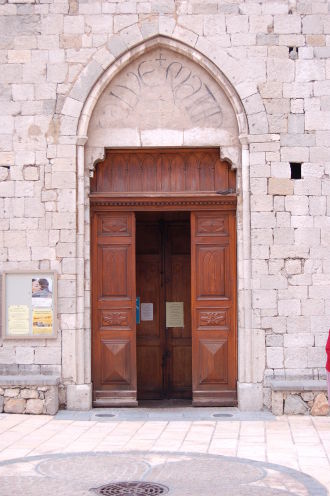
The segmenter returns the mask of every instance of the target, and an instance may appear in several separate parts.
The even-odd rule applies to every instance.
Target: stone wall
[[[55,415],[59,409],[58,378],[45,378],[41,376],[17,377],[19,376],[7,376],[0,378],[0,413],[33,414],[44,414]]]
[[[277,416],[285,414],[290,415],[302,415],[323,416],[328,416],[330,409],[327,397],[325,393],[301,391],[300,392],[296,391],[286,392],[280,391],[278,392],[273,392],[272,405],[272,413]]]
[[[252,313],[250,322],[239,303],[239,342],[240,382],[262,385],[265,378],[324,379],[325,344],[330,318],[330,17],[327,1],[279,0],[206,0],[103,1],[53,0],[0,1],[0,204],[0,269],[58,270],[59,333],[56,341],[21,342],[5,341],[0,343],[0,374],[59,374],[63,385],[90,384],[89,272],[88,212],[80,209],[88,203],[88,172],[94,163],[86,163],[85,182],[77,165],[77,147],[84,143],[78,131],[79,118],[88,96],[101,76],[121,56],[128,60],[133,47],[159,34],[178,41],[214,64],[231,84],[242,103],[250,130],[241,140],[248,154],[244,166],[249,182],[247,202],[238,215],[239,241],[243,238],[249,247],[241,261],[239,302],[244,300]],[[291,179],[290,163],[301,163],[302,179]],[[270,398],[265,387],[265,404],[270,407]],[[85,198],[79,200],[79,193],[85,186]],[[253,361],[245,358],[249,347]],[[252,215],[248,219],[246,205]]]

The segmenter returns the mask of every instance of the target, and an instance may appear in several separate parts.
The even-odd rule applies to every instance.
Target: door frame
[[[114,193],[110,194],[104,193],[90,193],[90,200],[91,232],[93,232],[93,221],[96,213],[115,212],[129,212],[133,213],[137,211],[185,211],[192,212],[196,211],[223,212],[232,212],[236,218],[237,194],[226,195],[214,193],[197,193],[191,194],[154,194]],[[237,366],[237,274],[235,280],[235,286],[233,296],[235,308],[234,315],[235,322],[233,323],[235,336],[235,359],[236,381],[238,373]],[[210,400],[210,398],[193,400],[193,405],[197,406],[202,405],[207,406],[209,405],[234,406],[232,401],[219,403],[218,399]],[[116,397],[112,403],[111,398],[108,399],[106,406],[121,406],[120,398]],[[131,401],[126,398],[122,403],[122,406],[137,406],[137,402],[136,398]],[[237,267],[237,257],[236,236],[234,241],[235,251],[235,267]],[[93,278],[95,277],[92,269],[91,274],[91,283],[93,288]],[[93,259],[93,244],[91,241],[91,259]],[[136,383],[136,360],[135,362],[134,379]],[[91,312],[93,322],[94,309],[92,304]],[[92,340],[92,362],[93,360],[93,338]],[[100,406],[97,402],[93,401],[94,406]],[[237,405],[237,398],[234,404]],[[194,377],[194,369],[192,372]]]

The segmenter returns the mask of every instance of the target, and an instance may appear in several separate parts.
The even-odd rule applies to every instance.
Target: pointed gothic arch
[[[229,162],[233,168],[238,168],[237,180],[238,200],[238,303],[239,341],[244,340],[244,350],[239,355],[239,386],[238,390],[240,407],[246,409],[261,408],[262,404],[260,364],[254,350],[254,338],[251,326],[250,255],[250,209],[249,186],[248,119],[241,99],[236,90],[222,71],[207,57],[195,49],[180,41],[161,35],[157,35],[134,46],[125,51],[109,64],[103,62],[102,72],[99,64],[95,66],[95,60],[90,62],[74,85],[63,107],[62,115],[76,115],[76,124],[72,124],[71,129],[76,126],[74,132],[77,137],[77,206],[78,212],[77,247],[79,268],[77,278],[77,291],[82,301],[88,301],[89,292],[84,281],[89,279],[89,268],[87,260],[89,252],[89,227],[86,212],[88,208],[88,188],[86,188],[86,173],[92,169],[96,161],[102,159],[106,145],[95,150],[88,156],[88,138],[89,126],[94,110],[104,91],[114,78],[141,56],[157,48],[163,48],[179,54],[200,67],[218,86],[230,103],[236,119],[238,143],[233,146],[222,146],[221,142],[217,143],[220,149],[221,157]],[[86,393],[90,403],[90,387],[87,392],[91,379],[90,374],[90,345],[89,310],[88,306],[79,309],[77,332],[74,345],[78,351],[75,380],[77,387],[86,386]],[[70,394],[75,397],[79,393],[72,384]]]

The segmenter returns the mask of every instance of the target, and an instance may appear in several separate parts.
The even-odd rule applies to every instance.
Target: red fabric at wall
[[[329,334],[326,346],[327,359],[326,368],[327,371],[330,372],[330,331],[329,329]]]

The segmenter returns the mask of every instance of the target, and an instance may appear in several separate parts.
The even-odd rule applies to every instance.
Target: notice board
[[[12,271],[3,273],[2,290],[2,313],[3,317],[2,328],[2,334],[4,339],[34,339],[55,338],[57,334],[57,278],[55,271],[36,271],[30,272]]]

